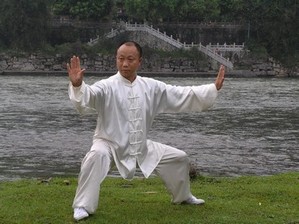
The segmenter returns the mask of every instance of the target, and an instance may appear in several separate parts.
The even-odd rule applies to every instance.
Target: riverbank
[[[152,77],[154,76],[159,77],[205,77],[214,76],[218,71],[219,65],[216,63],[205,59],[199,60],[197,58],[179,57],[164,57],[155,55],[147,59],[144,59],[138,73],[141,75]],[[48,56],[36,54],[16,57],[0,54],[0,75],[46,75],[57,76],[66,74],[66,64],[67,60],[62,55],[58,54],[54,56]],[[228,77],[295,77],[299,77],[299,71],[289,71],[283,68],[272,60],[261,61],[250,59],[244,59],[244,61],[235,64],[233,70],[227,68],[226,75]],[[81,55],[81,61],[82,67],[86,69],[86,75],[99,76],[109,76],[115,74],[115,59],[114,55],[102,55],[100,54],[94,58],[90,58],[85,55]]]
[[[170,198],[160,178],[151,178],[147,179],[137,178],[129,182],[119,178],[107,178],[101,186],[101,194],[99,207],[95,214],[81,223],[140,223],[161,224],[172,223],[176,224],[193,223],[221,223],[242,224],[261,223],[266,224],[299,223],[299,218],[298,214],[299,206],[298,202],[299,198],[299,172],[267,176],[248,176],[229,178],[198,177],[191,182],[192,193],[206,200],[205,206],[175,205],[170,203]],[[31,179],[8,182],[0,182],[0,217],[1,223],[11,224],[20,223],[32,223],[36,224],[51,223],[74,223],[72,216],[73,212],[71,206],[77,184],[77,178],[50,178],[46,180]]]
[[[217,75],[217,71],[201,72],[171,72],[151,71],[147,72],[145,71],[141,71],[137,73],[141,76],[154,77],[214,77]],[[68,72],[64,71],[30,71],[10,70],[0,71],[0,76],[57,76],[66,76]],[[248,78],[265,77],[265,78],[269,77],[273,78],[274,77],[287,77],[285,76],[278,76],[272,73],[263,73],[255,72],[247,70],[227,70],[226,73],[226,77],[241,78]],[[114,75],[116,71],[86,71],[85,74],[87,76],[95,76],[102,77]],[[291,76],[295,77],[299,78],[299,76]]]

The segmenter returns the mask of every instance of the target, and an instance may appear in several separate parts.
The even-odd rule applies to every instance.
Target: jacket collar
[[[139,77],[137,74],[136,77],[134,81],[132,83],[127,79],[122,76],[119,71],[118,71],[116,75],[117,78],[123,82],[125,83],[123,84],[130,86],[134,86],[136,84],[137,80]]]

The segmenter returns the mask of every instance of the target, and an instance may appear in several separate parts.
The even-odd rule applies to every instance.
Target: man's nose
[[[128,60],[124,60],[123,62],[123,66],[128,66]]]

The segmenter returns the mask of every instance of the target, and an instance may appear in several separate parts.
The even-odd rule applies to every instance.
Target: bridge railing
[[[154,29],[153,27],[146,24],[140,24],[134,23],[136,24],[124,23],[123,28],[117,29],[113,29],[104,36],[107,38],[111,38],[122,32],[126,30],[131,31],[144,31],[168,43],[177,48],[190,49],[195,47],[202,52],[208,56],[229,68],[233,69],[233,63],[229,61],[229,59],[223,57],[219,52],[222,51],[234,51],[232,52],[240,51],[244,49],[244,44],[240,45],[233,44],[229,45],[226,44],[222,45],[218,44],[214,45],[210,44],[204,47],[201,43],[197,44],[190,44],[182,43],[178,40],[174,39],[172,35],[168,36],[165,31],[163,33],[158,29]],[[89,45],[93,45],[99,40],[99,36],[97,38],[88,42]]]
[[[198,49],[198,50],[212,58],[222,64],[229,68],[233,69],[233,64],[228,58],[224,58],[223,56],[217,53],[212,49],[201,44],[193,44],[195,43],[189,44],[185,44],[184,42],[184,49],[189,49],[194,48]]]
[[[210,42],[206,47],[217,50],[222,51],[231,51],[233,52],[245,50],[244,49],[245,46],[244,43],[240,45],[233,43],[234,44],[229,44],[223,43],[225,44],[221,45],[219,43],[212,45]]]
[[[127,30],[132,31],[145,31],[155,36],[172,45],[178,48],[191,49],[189,48],[195,47],[202,52],[208,56],[229,68],[233,69],[233,64],[227,59],[213,50],[213,46],[206,47],[200,44],[198,45],[190,44],[192,45],[185,44],[182,43],[178,40],[173,39],[172,35],[170,36],[166,35],[165,31],[164,33],[163,33],[158,30],[160,29],[155,29],[151,26],[146,25],[148,24],[132,24],[126,23],[125,26]],[[215,45],[219,47],[221,45]],[[226,49],[226,46],[222,47]]]
[[[126,29],[130,31],[145,31],[153,35],[174,46],[178,48],[180,48],[184,45],[181,42],[173,38],[172,35],[170,36],[167,35],[166,32],[162,33],[159,29],[154,29],[153,26],[149,26],[146,24],[132,24],[126,23]]]

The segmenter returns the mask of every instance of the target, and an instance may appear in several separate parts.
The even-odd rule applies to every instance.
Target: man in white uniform
[[[108,173],[112,165],[116,165],[121,176],[126,179],[133,179],[137,164],[147,179],[153,171],[161,178],[172,197],[172,203],[183,203],[199,205],[204,204],[204,200],[195,198],[190,192],[189,169],[189,160],[185,152],[169,146],[147,139],[148,132],[156,115],[162,113],[192,112],[205,110],[212,106],[217,96],[217,92],[222,86],[224,79],[224,66],[220,67],[215,83],[201,86],[188,86],[184,87],[168,85],[162,82],[153,79],[138,76],[137,72],[142,60],[142,48],[135,42],[131,41],[122,43],[117,50],[116,54],[117,74],[97,82],[92,85],[87,85],[83,80],[84,69],[80,69],[80,58],[73,56],[67,66],[70,81],[69,88],[69,97],[80,114],[97,113],[97,124],[93,140],[93,144],[90,150],[83,159],[79,176],[77,189],[73,204],[74,212],[74,219],[79,220],[84,219],[95,212],[98,205],[100,185]]]

